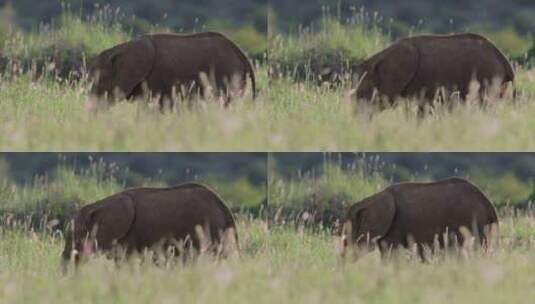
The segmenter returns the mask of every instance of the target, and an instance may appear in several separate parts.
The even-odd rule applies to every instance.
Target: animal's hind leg
[[[224,76],[225,77],[218,77],[216,80],[216,95],[217,101],[225,107],[228,107],[231,101],[232,89],[232,84],[228,77]]]

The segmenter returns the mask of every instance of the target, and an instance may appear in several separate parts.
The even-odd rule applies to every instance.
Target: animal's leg
[[[216,78],[216,92],[217,92],[216,96],[218,101],[225,107],[226,107],[230,104],[233,92],[233,84],[232,77],[229,78],[228,76],[222,76],[224,77],[220,77]]]
[[[381,259],[381,260],[385,261],[390,259],[399,255],[399,251],[398,246],[392,243],[382,242],[379,243],[379,248]]]
[[[423,120],[425,117],[426,113],[426,109],[425,105],[420,105],[422,104],[418,105],[417,114],[418,121],[423,121]]]

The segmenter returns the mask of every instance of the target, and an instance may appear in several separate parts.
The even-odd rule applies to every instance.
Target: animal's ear
[[[113,241],[117,240],[125,236],[131,227],[135,214],[134,206],[130,197],[126,195],[115,195],[100,202],[97,207],[91,210],[88,216],[89,217],[88,224],[89,232],[92,233],[96,232],[96,238],[98,247],[105,250],[110,248],[113,244]]]
[[[359,241],[363,241],[368,239],[371,241],[386,235],[392,223],[396,210],[394,199],[390,193],[386,192],[381,192],[361,202],[362,206],[356,209],[352,216],[352,230],[353,238]]]
[[[399,97],[414,77],[417,71],[419,56],[418,50],[410,42],[401,42],[383,55],[383,58],[379,61],[375,67],[378,77],[378,88],[381,93],[392,98]]]
[[[113,93],[119,94],[118,98],[124,98],[129,96],[137,85],[143,82],[152,69],[155,58],[155,49],[152,41],[147,37],[126,43],[109,55],[108,59],[111,65],[113,73]]]

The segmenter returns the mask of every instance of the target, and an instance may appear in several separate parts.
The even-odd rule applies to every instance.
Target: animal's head
[[[96,246],[95,233],[98,228],[97,226],[93,226],[87,223],[87,208],[82,208],[71,220],[68,228],[65,234],[65,246],[62,255],[63,260],[65,263],[73,260],[77,264],[83,256],[89,256],[96,252]]]
[[[120,54],[119,50],[116,47],[103,52],[99,55],[91,59],[89,65],[89,78],[92,84],[90,94],[94,96],[112,98],[113,94],[115,80],[114,79],[114,71],[117,67],[117,60]]]
[[[362,254],[374,249],[377,244],[388,232],[391,226],[395,212],[395,204],[393,198],[389,193],[381,192],[358,203],[350,207],[347,212],[345,219],[340,231],[341,243],[341,256],[344,257],[349,253],[355,258]]]
[[[75,263],[94,254],[98,250],[109,250],[114,244],[127,234],[134,219],[134,209],[132,201],[128,195],[118,194],[93,204],[84,207],[78,211],[71,221],[70,229],[65,233],[65,245],[62,257],[65,264],[74,259]]]
[[[352,69],[352,88],[356,90],[356,99],[372,99],[374,91],[377,87],[377,76],[372,66],[367,62],[363,62],[353,66]]]
[[[155,50],[149,37],[121,44],[105,51],[92,59],[89,66],[89,76],[92,83],[90,94],[99,98],[106,97],[110,100],[126,98],[131,95],[135,88],[143,82],[153,67],[155,56]]]

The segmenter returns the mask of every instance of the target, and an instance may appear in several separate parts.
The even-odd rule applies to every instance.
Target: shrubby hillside
[[[267,0],[229,0],[225,1],[207,0],[160,0],[156,1],[150,0],[80,0],[60,1],[50,0],[44,1],[22,0],[0,0],[0,7],[11,6],[15,12],[17,23],[26,29],[37,28],[42,22],[47,23],[63,13],[65,8],[89,16],[106,6],[111,8],[118,13],[122,13],[130,17],[125,20],[126,25],[141,27],[156,24],[178,30],[187,30],[208,25],[217,20],[223,21],[227,24],[235,26],[243,26],[250,25],[260,32],[267,33],[266,20],[266,14]]]
[[[304,2],[296,0],[271,0],[270,3],[274,11],[278,29],[288,31],[297,29],[299,25],[308,26],[312,24],[327,13],[345,19],[350,18],[353,12],[365,9],[383,20],[385,26],[390,27],[395,33],[404,34],[408,31],[422,29],[439,33],[444,33],[469,29],[481,29],[500,30],[509,26],[521,35],[534,34],[535,26],[535,2],[527,0],[514,0],[510,1],[494,0],[479,0],[475,1],[453,0],[446,1],[438,0],[421,0],[401,1],[379,0],[317,0]]]

